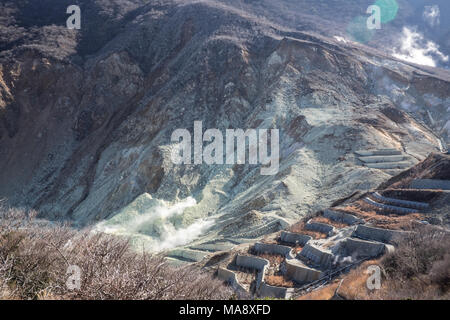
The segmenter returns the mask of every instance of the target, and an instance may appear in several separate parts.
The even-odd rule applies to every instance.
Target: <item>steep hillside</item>
[[[150,249],[169,249],[199,238],[198,242],[221,241],[225,246],[255,238],[280,229],[309,213],[328,207],[336,200],[376,186],[401,170],[422,160],[431,152],[439,150],[438,135],[448,138],[450,75],[446,70],[412,66],[357,43],[343,43],[315,32],[303,31],[279,22],[277,7],[265,9],[264,18],[251,6],[247,9],[226,1],[109,1],[80,1],[84,18],[80,31],[65,28],[65,9],[69,1],[4,1],[1,8],[0,123],[0,197],[8,200],[11,205],[36,208],[42,218],[72,221],[75,226],[94,225],[103,231],[129,235],[148,244]],[[176,165],[171,160],[171,134],[177,129],[193,130],[194,121],[202,121],[203,129],[280,129],[280,160],[278,174],[269,176],[260,175],[260,165]],[[401,163],[389,162],[388,166],[364,166],[354,152],[362,149],[397,149],[401,154]]]

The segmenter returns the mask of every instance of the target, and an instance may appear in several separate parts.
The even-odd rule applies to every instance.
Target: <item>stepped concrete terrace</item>
[[[367,259],[376,259],[385,254],[395,250],[393,245],[396,240],[409,234],[408,231],[395,230],[379,228],[368,224],[364,219],[350,213],[330,208],[323,211],[322,216],[332,221],[343,223],[339,228],[322,222],[317,222],[310,220],[304,224],[305,230],[316,231],[327,234],[327,238],[315,240],[305,234],[282,231],[278,238],[279,244],[256,242],[253,247],[253,254],[266,253],[280,255],[286,258],[281,262],[276,261],[278,271],[288,281],[294,281],[294,286],[275,286],[265,282],[264,274],[270,269],[259,258],[252,259],[248,256],[237,256],[236,261],[244,267],[259,270],[255,294],[261,297],[290,298],[299,296],[309,290],[313,290],[327,283],[347,270]],[[383,191],[376,191],[362,198],[365,202],[382,209],[374,214],[383,217],[388,216],[392,213],[404,215],[430,209],[429,203],[395,198],[395,194],[384,195]],[[390,153],[396,153],[392,150],[380,150],[364,153],[368,156],[378,156]],[[302,246],[301,251],[296,255],[294,246]],[[432,197],[423,197],[424,201],[431,201]],[[351,260],[340,258],[351,257]],[[231,279],[231,275],[223,271]]]
[[[386,211],[398,214],[406,214],[415,213],[419,211],[416,209],[407,208],[403,207],[389,205],[383,204],[385,203],[380,203],[374,200],[369,197],[362,199],[367,203],[371,205],[382,209]]]
[[[402,155],[402,151],[395,149],[379,149],[375,150],[363,150],[355,151],[356,154],[360,156],[383,156],[398,155]]]
[[[354,152],[358,155],[358,158],[364,166],[375,169],[388,170],[403,169],[408,168],[415,164],[415,163],[411,157],[403,153],[402,151],[394,149],[381,149],[377,150],[362,150]]]
[[[371,197],[385,204],[397,206],[407,208],[409,208],[421,210],[425,210],[429,208],[430,207],[428,203],[414,201],[410,201],[387,197],[381,195],[377,192],[372,192]]]

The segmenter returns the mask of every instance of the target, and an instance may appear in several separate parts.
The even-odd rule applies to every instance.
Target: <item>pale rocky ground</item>
[[[148,244],[150,250],[161,247],[161,243],[180,245],[195,239],[193,246],[212,241],[225,246],[254,239],[285,227],[307,214],[329,207],[335,200],[373,188],[400,171],[371,169],[361,165],[354,155],[355,150],[396,148],[411,156],[411,166],[439,149],[438,138],[449,139],[450,74],[444,70],[412,66],[356,43],[345,44],[316,34],[296,31],[214,1],[171,3],[165,1],[140,7],[136,5],[127,10],[126,2],[116,1],[111,4],[122,19],[118,25],[104,27],[110,38],[99,40],[100,50],[90,52],[93,45],[79,40],[77,32],[55,27],[28,46],[14,46],[3,52],[0,70],[0,197],[8,199],[11,205],[34,207],[43,218],[72,221],[75,226],[97,225],[101,230],[106,223],[112,231],[135,236]],[[275,176],[261,176],[259,167],[254,165],[174,165],[171,160],[171,133],[178,128],[192,129],[196,120],[203,121],[203,127],[224,130],[228,128],[278,128],[280,132],[280,171]],[[128,217],[136,206],[135,198],[145,209],[133,214],[153,217],[156,208],[167,210],[171,213],[143,229],[127,229],[120,215]],[[171,230],[185,236],[185,241],[170,239],[159,230]],[[185,210],[171,210],[178,205]]]

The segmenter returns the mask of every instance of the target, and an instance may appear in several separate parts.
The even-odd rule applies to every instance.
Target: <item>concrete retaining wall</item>
[[[259,271],[256,278],[256,290],[258,290],[261,284],[264,280],[265,272],[269,265],[269,261],[265,259],[252,256],[248,256],[238,255],[236,257],[235,264],[238,266],[250,269],[254,269]]]
[[[286,275],[290,278],[299,283],[306,283],[311,282],[317,280],[321,277],[322,273],[321,271],[313,269],[303,265],[296,258],[291,260],[286,260]]]
[[[294,291],[294,289],[293,288],[289,288],[281,287],[271,286],[266,283],[262,283],[260,289],[260,297],[268,297],[284,299],[289,299],[292,295]]]
[[[234,290],[241,290],[245,292],[248,291],[238,282],[236,274],[232,271],[225,268],[220,267],[218,270],[217,277],[221,280],[227,282],[232,286]]]
[[[371,156],[359,157],[360,160],[365,163],[375,163],[392,162],[396,162],[403,161],[405,158],[405,156],[401,155],[391,155],[387,156]]]
[[[309,236],[297,233],[288,232],[286,231],[282,231],[280,237],[281,241],[288,243],[297,244],[301,246],[307,245],[306,244],[307,242],[313,238]]]
[[[402,155],[402,152],[396,149],[381,149],[377,150],[363,150],[355,151],[355,153],[361,156],[373,156],[392,155]]]
[[[187,249],[176,249],[171,251],[170,251],[167,256],[170,257],[178,257],[197,262],[202,260],[208,253],[200,251],[193,250]]]
[[[413,165],[408,162],[403,161],[401,162],[392,162],[372,163],[366,163],[365,166],[369,168],[380,169],[403,169],[408,168],[412,166]]]
[[[262,258],[254,257],[256,256],[251,256],[237,255],[236,258],[236,265],[242,267],[250,269],[262,270],[266,267],[265,266],[269,264],[268,260]]]
[[[255,243],[254,247],[253,245],[253,250],[258,253],[263,253],[276,254],[284,256],[288,256],[290,253],[292,249],[291,247],[281,245],[273,244]]]
[[[307,244],[302,250],[300,254],[300,256],[307,258],[315,264],[324,268],[329,268],[331,265],[333,258],[333,257],[332,253],[321,249],[309,244]]]
[[[385,197],[381,195],[377,192],[373,192],[372,195],[375,199],[382,201],[388,204],[404,207],[419,209],[427,209],[430,205],[427,203],[412,201],[403,200],[392,198]]]
[[[395,206],[379,203],[369,198],[364,198],[364,201],[369,204],[385,210],[393,212],[399,214],[403,214],[416,213],[417,211],[417,209],[413,209]]]
[[[352,238],[348,238],[345,242],[345,250],[347,256],[353,256],[356,254],[357,257],[376,257],[382,254],[386,251],[385,244],[378,242],[369,241]]]
[[[316,222],[309,222],[307,223],[306,223],[305,227],[307,230],[316,231],[328,234],[330,234],[334,232],[334,227],[328,224]]]
[[[398,237],[406,236],[409,233],[405,231],[390,230],[366,226],[364,225],[358,225],[352,235],[353,236],[366,240],[371,240],[386,243],[390,243]]]
[[[423,179],[415,179],[417,180],[413,180],[410,186],[411,188],[416,189],[424,189],[443,190],[450,190],[450,180],[443,180]]]
[[[326,211],[325,209],[323,216],[337,222],[342,222],[351,225],[361,223],[365,222],[364,221],[363,219],[358,218],[355,216],[347,213],[335,211],[328,209]]]

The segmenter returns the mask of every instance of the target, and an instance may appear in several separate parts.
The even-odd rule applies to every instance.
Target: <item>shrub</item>
[[[34,213],[11,209],[1,209],[0,214],[0,298],[35,299],[223,299],[230,298],[232,294],[231,290],[218,280],[194,267],[177,268],[167,264],[161,255],[151,255],[145,252],[139,253],[133,250],[125,239],[86,230],[78,231],[62,225],[57,226],[33,220]],[[65,285],[70,274],[66,274],[68,267],[73,265],[78,266],[81,270],[81,289],[72,291]]]
[[[404,297],[438,299],[449,295],[450,283],[450,233],[438,228],[430,226],[422,226],[413,230],[414,232],[398,241],[396,251],[386,256],[380,261],[387,274],[391,289],[391,295],[395,292]]]

